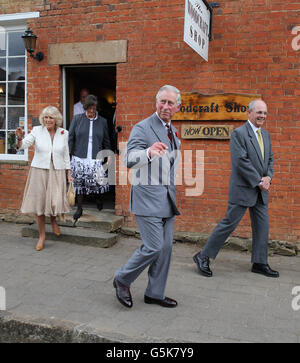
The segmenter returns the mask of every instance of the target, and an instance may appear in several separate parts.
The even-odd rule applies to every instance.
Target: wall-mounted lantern
[[[37,37],[33,32],[33,31],[29,29],[28,28],[22,36],[22,38],[23,38],[26,50],[30,53],[30,57],[31,57],[39,61],[42,61],[44,58],[44,54],[41,52],[37,52],[34,56],[33,52],[34,53],[36,47],[36,43]]]

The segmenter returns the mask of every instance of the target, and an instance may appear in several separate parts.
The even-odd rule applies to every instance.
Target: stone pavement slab
[[[217,258],[211,265],[214,275],[211,279],[199,275],[191,257],[199,250],[195,245],[175,243],[166,294],[178,301],[178,308],[168,309],[155,305],[148,305],[142,301],[147,282],[147,270],[136,280],[131,289],[134,301],[133,309],[126,309],[117,301],[112,283],[114,273],[131,255],[140,244],[138,239],[121,236],[117,244],[106,249],[54,241],[46,241],[46,248],[40,252],[35,251],[36,238],[21,238],[21,230],[24,226],[0,221],[0,286],[6,289],[6,314],[8,320],[11,313],[26,320],[33,319],[37,325],[39,321],[53,321],[52,325],[73,326],[76,332],[90,333],[100,337],[97,341],[161,342],[300,342],[300,310],[292,309],[292,301],[300,306],[300,298],[292,295],[293,288],[300,285],[300,257],[275,256],[269,257],[270,266],[280,272],[280,279],[273,279],[251,273],[250,254],[226,250],[222,250]]]

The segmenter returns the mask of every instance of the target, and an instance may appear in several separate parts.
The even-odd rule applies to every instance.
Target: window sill
[[[1,160],[0,158],[0,164],[18,165],[27,166],[29,165],[29,162],[24,160]]]

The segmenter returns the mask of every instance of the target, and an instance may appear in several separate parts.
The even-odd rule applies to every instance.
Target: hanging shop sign
[[[208,55],[209,45],[211,26],[211,20],[212,10],[206,1],[200,0],[186,0],[185,8],[184,31],[184,41],[196,52],[203,58],[208,62]]]

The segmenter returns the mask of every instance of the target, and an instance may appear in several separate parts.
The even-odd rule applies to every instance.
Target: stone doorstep
[[[91,228],[99,230],[106,232],[114,232],[121,228],[124,222],[124,216],[118,216],[114,214],[114,210],[105,210],[99,211],[95,209],[85,209],[84,207],[82,216],[77,220],[76,226],[79,227]],[[74,222],[73,215],[77,209],[75,207],[71,212],[65,215],[65,220],[60,220],[58,217],[57,221],[60,226],[65,226],[72,227]],[[50,223],[50,218],[47,218],[47,223]]]
[[[103,209],[101,212],[96,209],[89,208],[83,208],[83,214],[76,224],[77,227],[82,227],[91,228],[107,232],[114,232],[120,229],[123,225],[124,221],[124,217],[115,215],[115,210]],[[0,214],[0,219],[6,222],[18,223],[19,224],[35,224],[35,219],[33,216],[20,214],[18,215]],[[71,212],[65,215],[65,220],[61,220],[57,217],[57,223],[61,226],[65,226],[72,227],[74,222],[73,215],[77,209],[73,208]],[[46,223],[50,224],[50,218],[46,217]]]
[[[50,225],[46,225],[46,240],[52,240],[60,242],[66,242],[80,245],[84,245],[96,247],[107,248],[111,247],[116,244],[118,239],[118,235],[114,233],[109,233],[98,230],[94,230],[90,228],[74,227],[75,228],[65,227],[60,227],[61,232],[60,237],[54,234]],[[38,238],[39,236],[38,227],[35,225],[27,227],[22,227],[21,232],[22,237]]]

